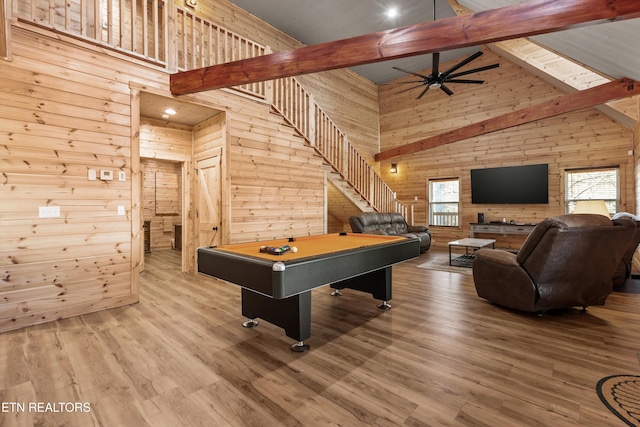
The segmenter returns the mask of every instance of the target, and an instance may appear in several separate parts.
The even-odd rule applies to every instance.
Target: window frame
[[[434,227],[460,228],[461,208],[462,204],[461,183],[460,177],[450,177],[446,178],[427,178],[427,226]],[[458,185],[458,199],[456,202],[446,201],[448,202],[440,201],[433,201],[432,197],[433,195],[433,184],[436,183],[445,182],[446,181],[455,181]],[[439,224],[434,224],[434,217],[432,207],[438,204],[456,204],[457,208],[455,214],[455,225]]]
[[[615,171],[616,175],[616,190],[615,198],[595,198],[598,200],[604,200],[611,215],[619,211],[622,204],[622,198],[623,188],[622,184],[623,168],[619,165],[612,166],[602,166],[573,168],[568,168],[563,171],[563,194],[562,201],[564,205],[564,211],[567,215],[573,212],[572,206],[574,206],[576,201],[581,200],[588,200],[592,198],[569,198],[569,178],[572,173],[596,172]],[[608,207],[612,202],[614,205],[613,211]]]

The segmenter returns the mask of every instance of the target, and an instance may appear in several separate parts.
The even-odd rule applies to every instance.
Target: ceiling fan
[[[454,72],[482,55],[483,51],[479,51],[443,72],[439,73],[439,67],[440,53],[436,52],[432,54],[432,69],[431,74],[425,75],[397,67],[391,67],[397,70],[421,78],[421,80],[416,80],[398,83],[405,84],[420,83],[417,85],[399,92],[400,93],[424,86],[424,88],[417,98],[420,99],[426,94],[429,89],[441,89],[450,97],[453,93],[445,83],[483,84],[485,80],[459,79],[458,77],[499,67],[499,63],[456,73]],[[436,20],[436,0],[433,0],[433,19]]]
[[[397,67],[391,67],[402,72],[416,76],[421,78],[421,80],[416,80],[400,83],[420,83],[417,85],[399,92],[400,93],[420,87],[424,86],[424,88],[417,98],[420,99],[426,94],[429,89],[440,89],[450,96],[454,93],[451,90],[445,83],[455,83],[478,84],[484,83],[484,80],[460,79],[458,77],[499,67],[499,64],[494,64],[465,71],[454,73],[455,71],[477,58],[484,53],[479,51],[443,72],[439,72],[439,53],[433,53],[432,68],[431,74],[425,75]]]

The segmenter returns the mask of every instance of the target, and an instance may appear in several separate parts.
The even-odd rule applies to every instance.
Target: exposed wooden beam
[[[489,119],[398,147],[383,151],[375,155],[375,161],[381,161],[414,153],[432,148],[516,126],[597,105],[617,99],[629,97],[640,94],[640,83],[627,78],[623,78],[618,80],[568,95],[563,96],[550,101]]]
[[[248,59],[176,73],[170,76],[170,88],[174,96],[286,77],[342,68],[446,50],[479,45],[509,39],[558,31],[582,24],[635,18],[640,16],[640,0],[534,0],[526,3],[389,30]]]

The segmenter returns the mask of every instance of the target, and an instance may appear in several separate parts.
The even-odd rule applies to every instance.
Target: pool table
[[[249,319],[243,326],[252,327],[257,325],[256,318],[261,318],[284,329],[287,336],[297,341],[292,347],[292,351],[301,352],[308,350],[309,346],[303,342],[311,336],[311,290],[327,284],[336,290],[332,294],[339,297],[341,289],[349,288],[369,293],[375,298],[383,301],[379,308],[388,309],[392,291],[391,265],[420,256],[419,240],[400,236],[375,235],[351,233],[336,233],[326,235],[308,236],[250,243],[231,244],[213,247],[202,247],[198,249],[198,272],[227,281],[242,287],[242,314]],[[288,252],[277,255],[260,251],[266,247],[284,247],[285,245],[291,248]]]

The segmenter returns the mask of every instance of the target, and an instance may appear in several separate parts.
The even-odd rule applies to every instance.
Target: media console
[[[477,233],[511,235],[521,235],[528,236],[536,226],[532,224],[526,224],[522,225],[505,223],[471,223],[471,228],[470,237],[474,238]]]

